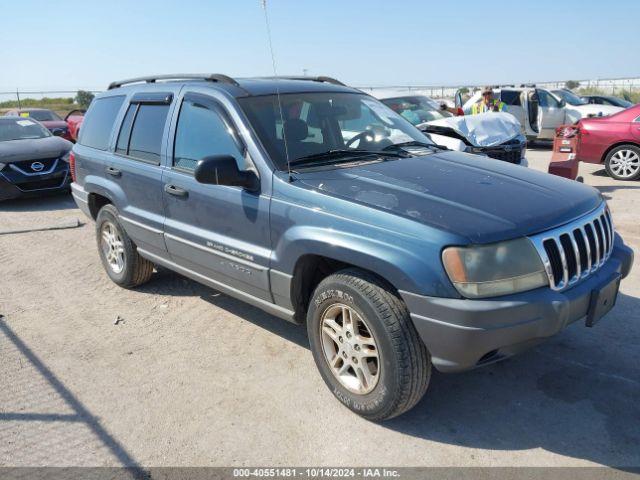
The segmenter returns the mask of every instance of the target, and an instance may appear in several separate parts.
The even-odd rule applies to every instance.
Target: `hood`
[[[58,158],[64,155],[71,150],[72,146],[71,142],[59,137],[51,136],[38,139],[13,140],[0,142],[0,163],[10,163],[25,160],[35,160],[49,158]]]
[[[473,146],[482,147],[490,147],[502,144],[516,137],[521,134],[521,126],[518,120],[511,114],[504,112],[487,112],[482,114],[451,117],[441,119],[428,122],[418,125],[418,128],[429,131],[429,126],[442,127],[446,127],[468,140]],[[436,132],[437,128],[432,130]]]
[[[581,118],[586,118],[591,116],[595,117],[602,116],[607,116],[624,110],[624,108],[610,105],[587,104],[585,105],[567,105],[567,110],[573,110],[579,113]]]
[[[593,210],[601,204],[603,198],[596,189],[577,182],[503,162],[498,162],[474,155],[451,151],[426,156],[401,159],[347,168],[297,173],[296,177],[304,186],[326,194],[392,213],[464,237],[471,243],[490,243],[530,235],[565,224]]]

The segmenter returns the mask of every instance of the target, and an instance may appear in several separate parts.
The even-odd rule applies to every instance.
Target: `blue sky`
[[[454,85],[633,76],[640,75],[640,48],[637,35],[640,4],[637,0],[619,1],[484,1],[268,0],[269,13],[279,74],[302,74],[303,69],[314,75],[331,75],[353,85]],[[190,72],[217,72],[237,76],[273,75],[260,0],[98,1],[4,0],[0,8],[3,20],[0,30],[0,90],[104,88],[111,80],[153,73]]]

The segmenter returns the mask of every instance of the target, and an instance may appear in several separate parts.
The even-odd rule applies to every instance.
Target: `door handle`
[[[187,197],[188,195],[188,191],[184,189],[171,184],[165,184],[164,189],[165,192],[172,195],[180,197]]]
[[[106,170],[106,173],[115,177],[120,177],[122,172],[119,170],[113,167],[106,167],[105,172]]]

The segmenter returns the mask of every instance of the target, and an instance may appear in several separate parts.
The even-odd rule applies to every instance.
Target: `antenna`
[[[285,150],[285,154],[287,165],[288,176],[289,182],[292,182],[290,163],[290,159],[284,125],[284,118],[279,88],[275,56],[273,49],[272,39],[270,26],[267,9],[267,0],[261,0],[262,7],[264,12],[265,21],[272,64],[276,85],[276,92],[279,111],[282,127],[282,133]]]
[[[21,110],[21,103],[20,99],[19,90],[20,89],[16,88],[16,93],[18,105],[18,109]]]

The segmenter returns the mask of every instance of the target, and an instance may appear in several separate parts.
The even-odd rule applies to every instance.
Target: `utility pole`
[[[18,109],[21,110],[21,104],[19,94],[18,88],[16,88],[16,93],[18,104]]]

